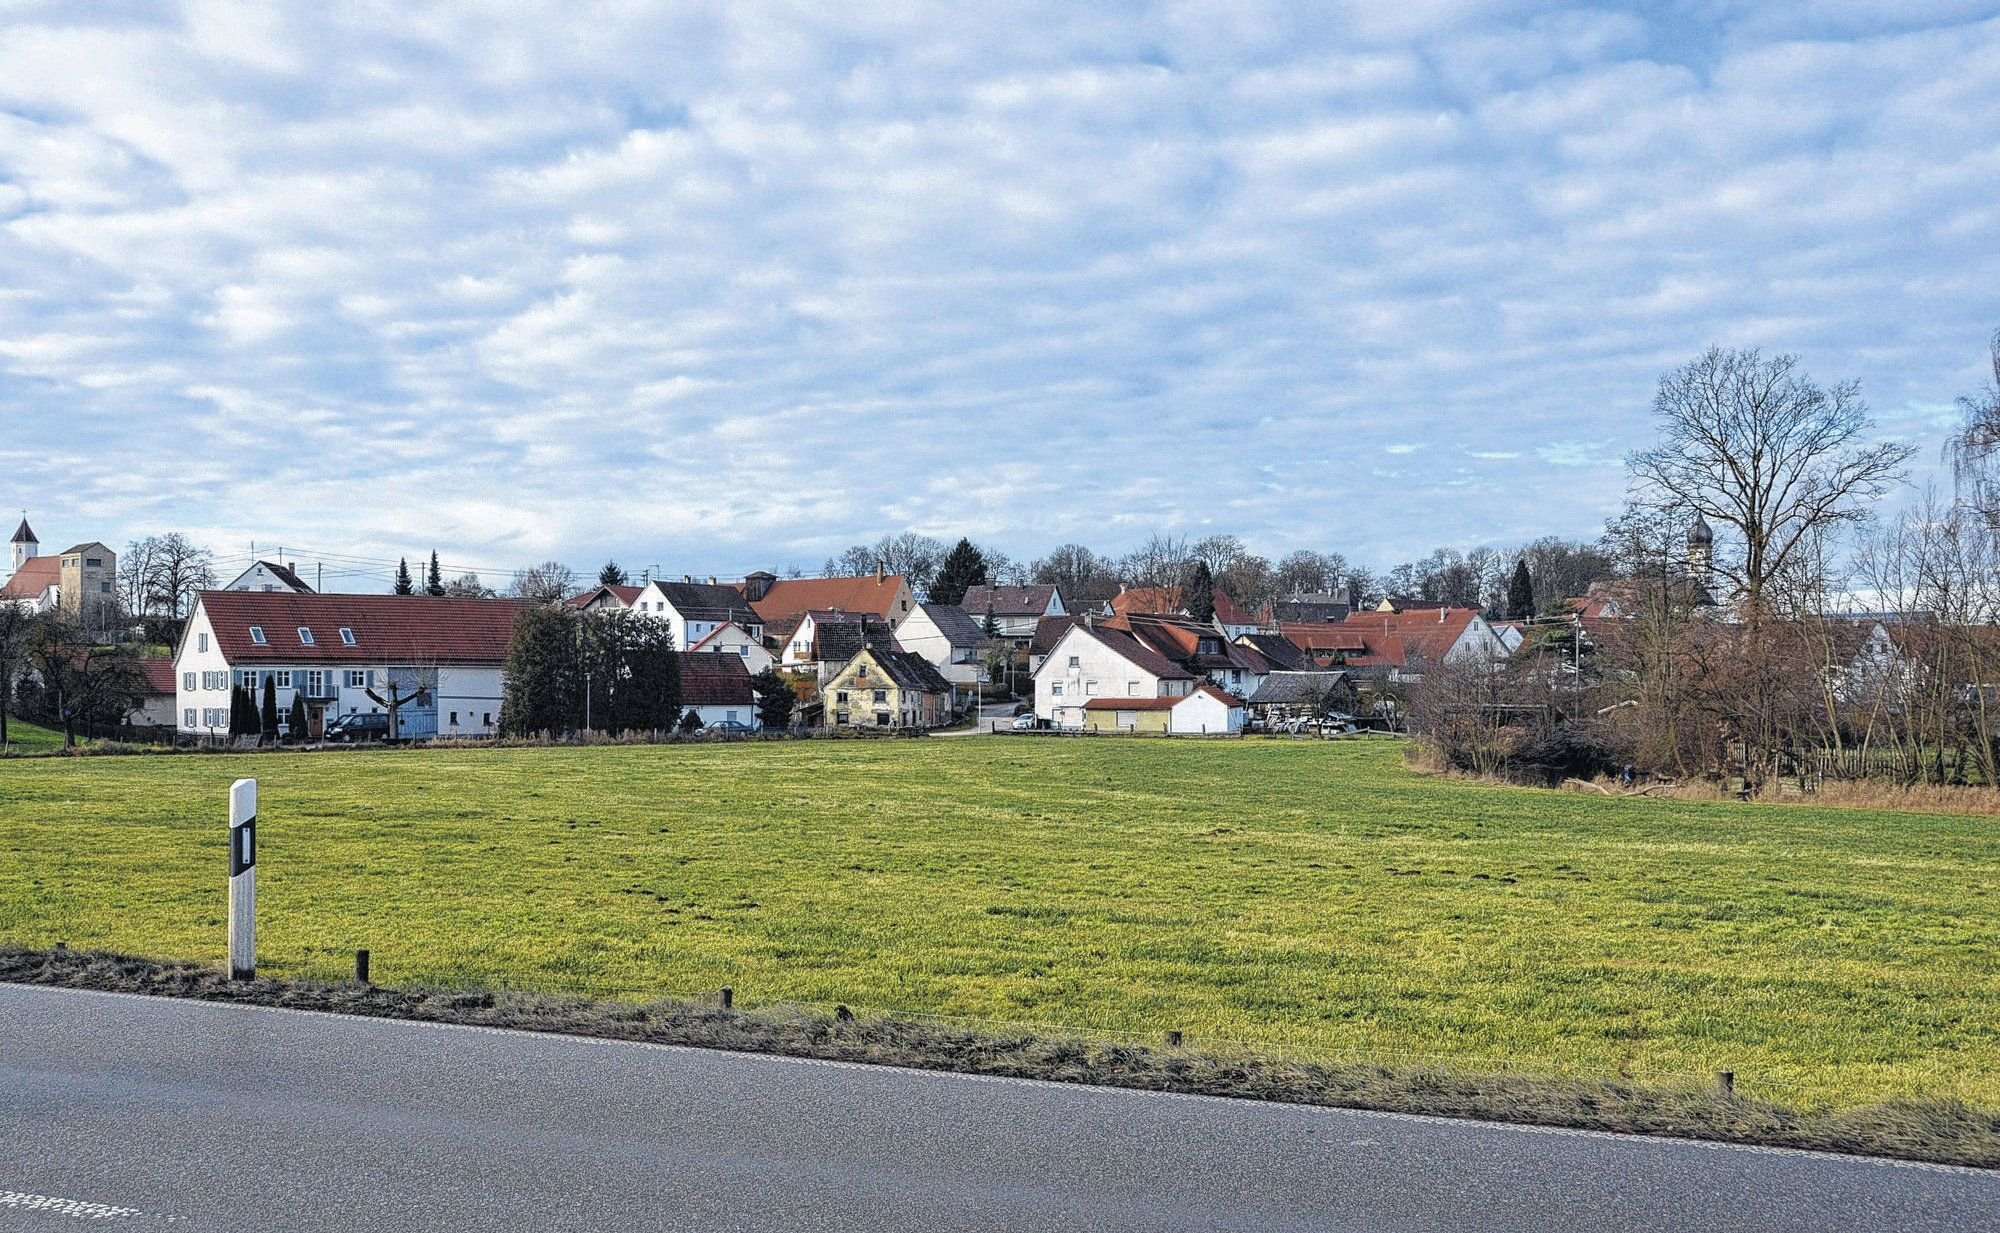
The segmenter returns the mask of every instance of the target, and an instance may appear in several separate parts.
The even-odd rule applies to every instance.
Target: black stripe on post
[[[257,820],[253,817],[239,827],[231,828],[230,876],[234,877],[255,867],[255,826]]]

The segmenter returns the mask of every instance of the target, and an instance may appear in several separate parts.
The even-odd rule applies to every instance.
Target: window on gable
[[[298,636],[302,645],[307,646],[311,646],[315,645],[314,636],[312,630],[308,627],[300,626],[297,630]]]
[[[208,634],[204,632],[198,634],[197,640],[198,646],[198,652],[205,653],[208,651]]]
[[[355,635],[351,628],[341,627],[339,630],[339,635],[344,645],[351,646],[355,646],[357,643]]]
[[[253,643],[260,646],[267,645],[266,633],[261,626],[251,625],[248,631]]]

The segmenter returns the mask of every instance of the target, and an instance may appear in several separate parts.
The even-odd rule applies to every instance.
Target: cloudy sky
[[[1858,378],[1884,432],[1935,450],[1954,395],[1979,387],[2000,293],[2000,3],[1698,3],[1555,10],[1540,3],[828,4],[251,4],[0,0],[0,509],[25,508],[50,542],[184,530],[223,547],[384,556],[441,549],[448,564],[496,570],[549,556],[702,573],[803,565],[882,532],[968,533],[1021,557],[1068,539],[1122,551],[1154,530],[1237,533],[1268,554],[1314,546],[1383,567],[1431,548],[1593,532],[1622,490],[1621,454],[1644,441],[1656,377],[1712,342],[1795,352],[1822,379]]]

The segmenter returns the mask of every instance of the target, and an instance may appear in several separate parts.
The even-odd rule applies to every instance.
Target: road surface
[[[1476,1230],[1493,1233],[1565,1230],[2000,1230],[2000,1175],[1825,1156],[866,1067],[203,1003],[0,985],[0,1229],[72,1228],[80,1219],[205,1230],[1152,1230]]]

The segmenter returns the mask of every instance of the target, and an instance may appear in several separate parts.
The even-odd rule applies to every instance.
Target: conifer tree
[[[598,583],[602,586],[626,585],[628,581],[628,576],[621,566],[614,561],[609,561],[601,568],[598,577]]]
[[[278,709],[276,699],[275,674],[265,674],[263,681],[263,697],[260,715],[260,743],[276,744],[278,737]]]
[[[407,563],[407,558],[399,559],[399,564],[394,583],[393,594],[406,596],[414,594],[414,584]]]
[[[295,742],[302,742],[307,739],[309,726],[309,716],[303,693],[295,691],[287,717],[288,733],[289,739]]]
[[[1531,575],[1524,558],[1518,558],[1509,583],[1506,616],[1508,620],[1525,620],[1534,616],[1534,595]]]
[[[447,592],[437,552],[432,549],[428,570],[426,586],[426,594],[435,597],[443,597]]]
[[[788,727],[797,701],[797,696],[786,677],[773,667],[768,667],[751,679],[751,684],[756,697],[759,719],[765,729],[782,730]]]
[[[930,601],[955,606],[963,603],[966,593],[971,587],[989,585],[989,569],[983,554],[967,538],[961,538],[945,557],[929,590]]]
[[[1197,561],[1192,569],[1189,581],[1184,590],[1183,607],[1189,617],[1205,624],[1212,621],[1215,615],[1214,582],[1209,566],[1205,561]]]

